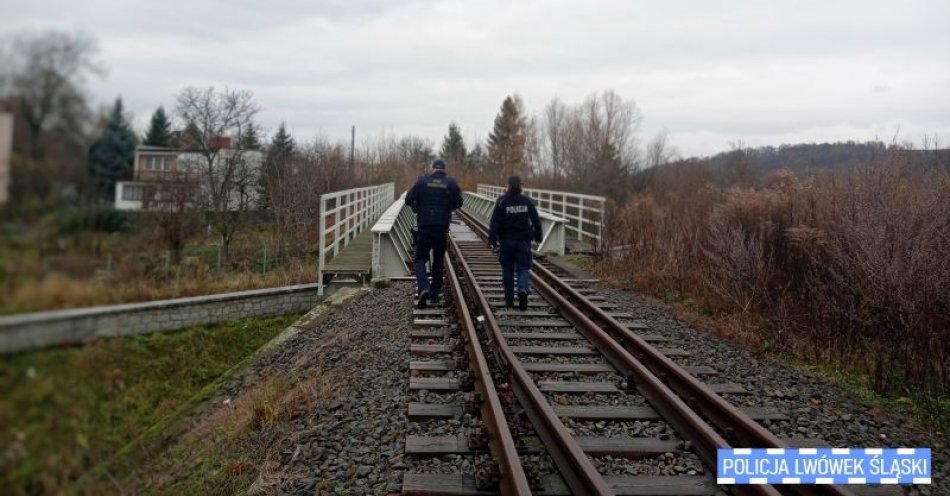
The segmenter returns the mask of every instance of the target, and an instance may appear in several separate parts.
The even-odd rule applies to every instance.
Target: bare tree
[[[564,158],[566,143],[570,129],[566,124],[569,110],[559,98],[555,97],[545,108],[542,120],[542,132],[543,136],[542,151],[543,162],[547,164],[553,177],[557,180],[563,176],[565,167]]]
[[[200,185],[199,178],[195,174],[183,171],[167,171],[157,180],[149,184],[145,189],[143,201],[144,210],[154,217],[158,237],[170,253],[172,263],[178,264],[187,238],[195,229],[198,222],[198,206],[195,199],[199,197]]]
[[[343,143],[333,143],[323,137],[318,136],[304,148],[303,153],[304,164],[314,176],[318,192],[330,192],[355,184],[355,178],[352,171],[348,171],[345,149]]]
[[[342,189],[353,185],[357,180],[347,163],[345,147],[342,143],[332,143],[321,136],[299,147],[285,131],[278,130],[269,148],[264,180],[270,210],[277,232],[278,253],[286,247],[292,255],[299,255],[309,250],[311,236],[317,232],[315,223],[319,216],[319,196],[326,192]],[[360,147],[357,154],[359,167],[364,173],[374,174],[364,165],[372,160],[368,157],[374,150],[365,145]]]
[[[101,74],[102,70],[94,58],[98,50],[95,40],[86,35],[78,33],[72,34],[54,31],[24,34],[12,38],[9,51],[4,61],[6,75],[0,81],[2,93],[11,95],[29,131],[28,139],[30,155],[37,160],[43,155],[43,141],[44,133],[54,128],[81,130],[87,125],[90,115],[86,100],[84,85],[89,76]]]
[[[185,125],[185,140],[192,153],[185,154],[183,167],[187,170],[200,174],[202,178],[201,202],[209,222],[216,230],[220,238],[223,262],[228,261],[228,250],[233,237],[243,224],[246,212],[253,207],[261,158],[259,153],[249,153],[245,148],[246,138],[256,126],[254,119],[259,109],[250,91],[225,89],[219,92],[212,87],[202,89],[188,86],[177,95],[177,113]]]
[[[730,142],[730,146],[731,150],[725,155],[726,160],[719,172],[719,178],[722,186],[730,185],[734,185],[742,187],[749,187],[757,182],[761,173],[754,160],[751,155],[752,150],[741,141]]]
[[[280,167],[275,167],[270,173],[268,184],[271,212],[278,236],[278,253],[282,252],[286,243],[290,252],[296,254],[305,252],[307,248],[307,233],[312,232],[311,220],[317,218],[318,199],[320,193],[317,174],[309,167],[306,158],[295,153],[286,157]]]
[[[405,136],[398,141],[398,148],[401,161],[405,164],[409,164],[417,166],[426,166],[434,158],[433,151],[433,144],[430,140],[413,136]]]
[[[655,167],[666,164],[678,158],[679,154],[677,149],[669,144],[669,131],[664,129],[655,136],[646,146],[646,152],[645,165],[648,167]]]
[[[589,96],[583,103],[573,107],[567,107],[556,98],[545,108],[542,123],[545,137],[541,154],[551,165],[554,177],[569,183],[580,191],[606,195],[622,201],[628,193],[628,181],[631,174],[639,168],[641,160],[636,135],[642,117],[635,103],[624,99],[611,90]]]
[[[75,193],[84,176],[82,167],[89,136],[94,119],[87,103],[85,84],[91,76],[99,75],[102,71],[95,58],[98,49],[94,40],[86,35],[52,31],[22,33],[2,41],[0,45],[0,98],[8,99],[15,116],[13,178],[13,199],[15,203],[26,205],[32,210],[58,197]]]

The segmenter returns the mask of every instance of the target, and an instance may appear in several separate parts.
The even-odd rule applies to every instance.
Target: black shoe
[[[429,302],[432,306],[438,306],[442,304],[441,296],[437,295],[432,295]]]
[[[514,308],[514,304],[513,300],[507,299],[505,301],[505,306],[507,309],[511,309]]]
[[[429,297],[428,291],[423,291],[418,294],[417,298],[416,309],[426,309]]]
[[[518,295],[519,304],[519,308],[522,312],[523,311],[527,310],[528,306],[528,294],[525,292],[519,292]]]

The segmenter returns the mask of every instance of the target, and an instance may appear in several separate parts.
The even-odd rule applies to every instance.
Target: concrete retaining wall
[[[173,330],[199,325],[252,317],[261,317],[308,311],[318,303],[319,283],[284,287],[137,303],[25,314],[0,318],[0,355],[57,345],[82,343],[99,338]]]

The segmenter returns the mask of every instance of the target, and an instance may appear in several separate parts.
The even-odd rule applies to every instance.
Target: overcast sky
[[[0,35],[31,28],[78,29],[97,37],[107,75],[89,86],[98,105],[122,95],[140,130],[156,107],[174,108],[174,94],[187,85],[251,89],[262,107],[261,122],[271,133],[282,120],[300,140],[320,133],[334,139],[348,138],[350,124],[356,124],[358,138],[386,133],[421,135],[439,144],[450,120],[459,123],[468,142],[486,137],[504,96],[518,92],[530,113],[538,115],[554,95],[572,104],[595,92],[610,88],[639,105],[644,117],[639,136],[645,140],[664,128],[683,155],[706,155],[727,149],[733,141],[753,145],[850,140],[891,139],[899,128],[901,140],[919,141],[924,134],[938,134],[945,146],[950,138],[950,1],[920,1],[612,1],[389,1],[235,0],[216,2],[165,0],[0,0]]]

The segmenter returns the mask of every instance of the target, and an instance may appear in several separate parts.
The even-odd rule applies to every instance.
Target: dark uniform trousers
[[[435,299],[439,297],[443,281],[444,261],[448,232],[453,210],[461,207],[463,202],[460,189],[454,179],[445,175],[444,171],[437,170],[428,175],[421,177],[406,195],[406,205],[410,206],[416,214],[418,230],[416,234],[414,266],[419,293],[428,292],[430,298]],[[426,275],[426,263],[432,255],[432,279],[431,286]]]
[[[500,246],[499,262],[502,268],[502,279],[505,301],[512,301],[514,297],[514,276],[517,271],[517,278],[518,292],[530,293],[530,273],[532,262],[531,241],[525,241],[501,239]]]
[[[499,262],[502,268],[502,279],[506,304],[514,301],[514,280],[517,273],[517,288],[519,293],[530,294],[530,272],[532,261],[532,250],[531,239],[542,242],[542,233],[539,216],[533,202],[519,193],[512,193],[500,198],[496,202],[490,221],[489,243],[493,244],[498,240],[500,247]]]
[[[448,225],[428,225],[419,227],[416,236],[415,256],[414,265],[418,291],[428,291],[431,297],[436,297],[440,295],[444,274],[444,260],[447,244]],[[430,252],[432,257],[432,281],[430,285],[427,276],[426,265],[429,260]]]

